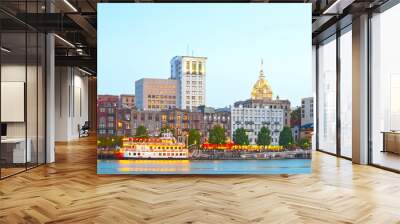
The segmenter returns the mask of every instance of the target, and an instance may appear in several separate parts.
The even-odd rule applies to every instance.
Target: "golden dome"
[[[262,68],[263,64],[262,60],[261,62],[261,68],[259,76],[259,78],[256,83],[255,83],[251,92],[251,99],[256,100],[272,100],[272,91],[270,86],[268,82],[265,78],[265,76]]]

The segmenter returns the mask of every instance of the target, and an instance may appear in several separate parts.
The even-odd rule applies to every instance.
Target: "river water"
[[[97,160],[97,173],[100,174],[302,174],[311,173],[311,159],[283,159],[281,160]]]

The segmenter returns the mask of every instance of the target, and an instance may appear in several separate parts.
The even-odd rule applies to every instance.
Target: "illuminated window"
[[[199,74],[202,74],[202,62],[199,62],[198,64],[198,68]]]
[[[196,63],[194,60],[192,63],[192,73],[197,73],[196,67]]]

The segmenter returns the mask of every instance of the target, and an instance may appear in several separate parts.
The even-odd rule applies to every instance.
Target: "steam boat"
[[[128,159],[189,159],[189,152],[183,143],[178,143],[171,133],[163,133],[161,137],[157,138],[122,138],[122,147],[120,151],[120,157]]]

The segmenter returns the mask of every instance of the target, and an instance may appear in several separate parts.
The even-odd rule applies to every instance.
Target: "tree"
[[[116,136],[112,139],[114,139],[113,145],[114,143],[115,146],[122,147],[122,141],[123,137],[121,136]]]
[[[210,130],[209,135],[209,142],[213,144],[224,144],[226,141],[225,130],[222,126],[218,125],[216,125]]]
[[[200,144],[200,132],[195,129],[190,129],[189,132],[188,141],[188,145],[194,145],[199,146]]]
[[[284,146],[285,148],[293,144],[293,139],[292,132],[290,127],[285,126],[281,132],[280,131],[279,140],[279,145]]]
[[[304,138],[300,139],[299,138],[298,145],[303,149],[308,149],[310,146],[311,145],[308,139]]]
[[[110,146],[109,138],[103,137],[98,137],[97,140],[97,144],[98,148],[105,148]]]
[[[148,133],[146,127],[142,125],[141,125],[136,128],[136,132],[135,137],[147,138],[148,137]]]
[[[168,126],[163,126],[160,131],[159,137],[161,137],[163,133],[170,133],[174,134],[173,130]]]
[[[257,141],[257,145],[261,145],[265,146],[270,145],[271,141],[270,130],[266,127],[262,127],[259,133],[258,134]]]
[[[233,134],[233,141],[236,143],[234,144],[245,145],[249,145],[249,139],[244,128],[238,128],[240,129],[236,129]]]
[[[117,146],[120,147],[122,146],[122,137],[118,136],[114,136],[112,137],[98,137],[97,142],[98,148],[102,148],[117,147]]]
[[[291,127],[300,126],[301,124],[301,107],[297,107],[297,108],[293,110],[290,114],[290,125]]]

